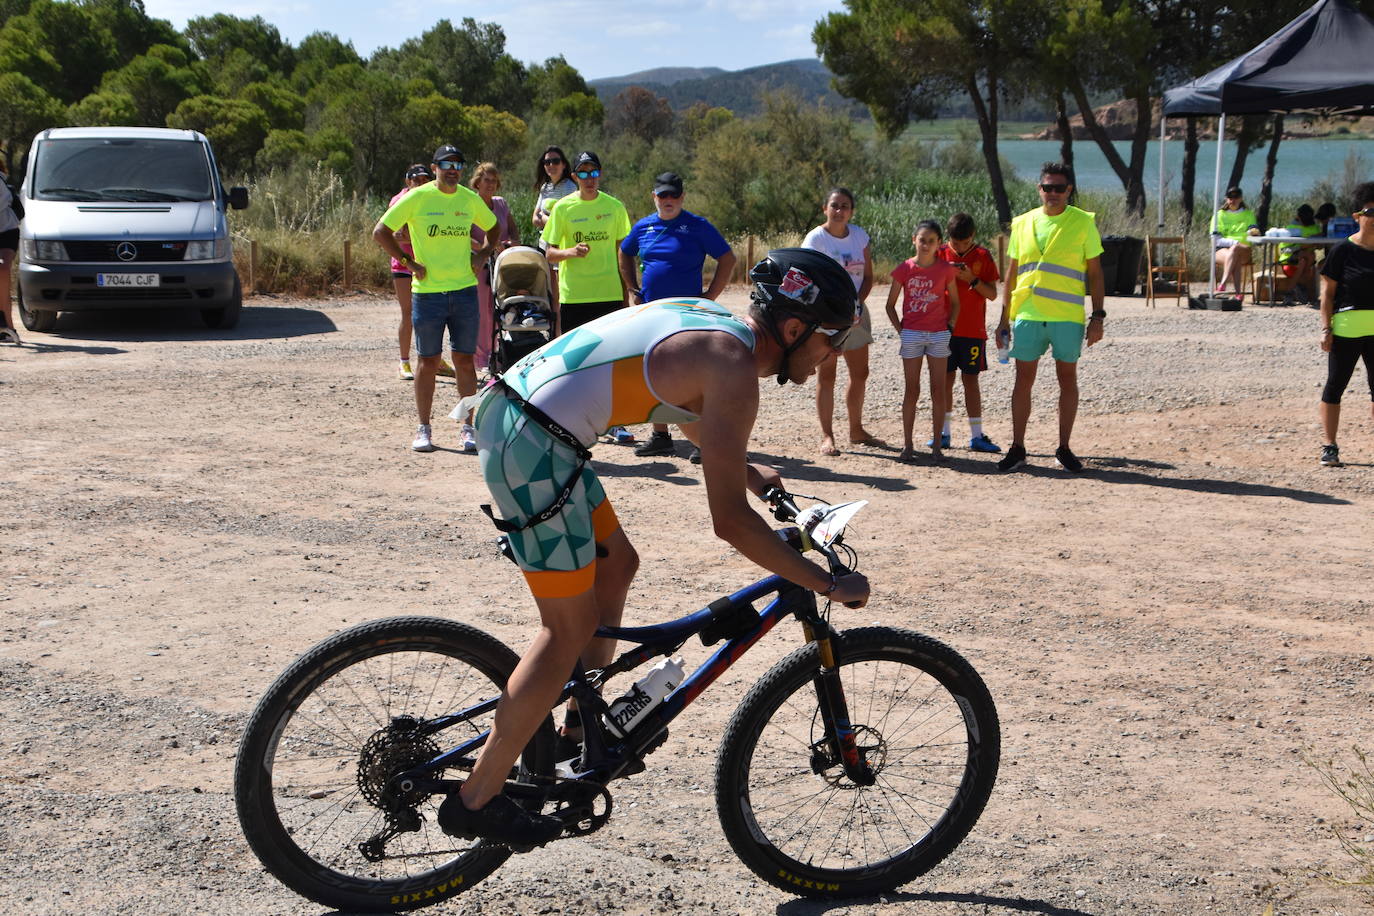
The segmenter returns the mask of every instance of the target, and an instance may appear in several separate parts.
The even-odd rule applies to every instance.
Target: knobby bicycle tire
[[[912,631],[878,627],[847,631],[834,639],[849,715],[858,741],[877,775],[873,786],[858,786],[847,778],[830,748],[821,719],[816,680],[821,665],[815,645],[799,648],[774,666],[751,690],[733,715],[722,740],[716,767],[716,800],[723,831],[738,856],[755,874],[786,891],[813,898],[865,896],[898,887],[931,869],[954,850],[974,826],[992,792],[1000,756],[1000,731],[993,699],[974,669],[949,646]]]
[[[500,692],[519,658],[492,636],[467,625],[437,618],[400,617],[365,623],[335,635],[306,652],[283,672],[267,691],[252,714],[240,744],[235,774],[236,807],[245,837],[264,866],[284,884],[305,897],[341,910],[404,911],[435,903],[462,892],[497,869],[512,854],[506,846],[449,838],[438,828],[436,812],[442,796],[409,798],[406,805],[419,813],[418,829],[401,833],[386,844],[382,861],[370,861],[358,847],[387,824],[377,796],[390,791],[388,776],[424,761],[489,727],[492,713],[447,729],[431,739],[415,739],[393,724],[455,712]],[[522,770],[551,776],[554,737],[547,718],[522,756]]]

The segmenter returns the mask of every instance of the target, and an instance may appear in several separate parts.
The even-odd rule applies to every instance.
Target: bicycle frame
[[[668,725],[757,642],[787,616],[795,616],[803,625],[807,639],[821,644],[822,675],[817,681],[823,717],[847,772],[858,781],[871,782],[872,774],[857,748],[837,677],[824,678],[824,669],[834,670],[836,661],[828,643],[834,632],[817,611],[816,594],[774,574],[686,616],[663,624],[640,627],[598,627],[595,636],[635,643],[637,647],[626,651],[600,672],[593,672],[597,684],[611,676],[635,669],[655,656],[667,656],[691,638],[724,621],[729,626],[732,616],[754,611],[757,619],[731,636],[641,721],[630,735],[609,740],[598,715],[583,716],[586,751],[574,778],[601,777],[598,781],[609,781],[662,741]],[[447,767],[473,764],[470,755],[484,744],[490,732],[485,731],[397,777],[401,783],[436,790],[452,788],[428,775]],[[557,702],[576,698],[580,709],[606,713],[607,705],[579,664]],[[478,704],[424,723],[423,732],[429,735],[495,708],[496,696]],[[775,592],[777,596],[756,613],[751,604]]]

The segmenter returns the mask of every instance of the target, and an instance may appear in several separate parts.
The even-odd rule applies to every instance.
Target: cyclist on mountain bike
[[[604,666],[613,658],[614,642],[590,639],[599,624],[617,626],[639,561],[587,459],[590,447],[609,427],[659,422],[676,424],[699,449],[715,533],[761,567],[836,601],[860,607],[870,594],[867,578],[857,572],[837,578],[784,543],[747,501],[746,490],[758,494],[780,481],[776,471],[747,462],[747,445],[758,411],[758,378],[774,375],[779,383],[804,383],[822,361],[841,349],[856,317],[854,287],[843,267],[816,250],[776,249],[751,269],[752,305],[743,319],[710,300],[675,298],[627,308],[577,328],[522,359],[493,388],[478,410],[477,437],[481,466],[496,507],[488,510],[504,532],[532,591],[541,616],[541,630],[511,675],[495,713],[494,726],[468,781],[441,805],[438,823],[447,834],[524,846],[542,845],[562,832],[559,819],[525,810],[501,793],[512,766],[557,698],[579,657],[588,668]]]

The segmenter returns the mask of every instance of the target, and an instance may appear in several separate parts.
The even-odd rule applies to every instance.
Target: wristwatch
[[[1101,320],[1106,318],[1106,314],[1105,310],[1098,309],[1091,312],[1090,318]]]

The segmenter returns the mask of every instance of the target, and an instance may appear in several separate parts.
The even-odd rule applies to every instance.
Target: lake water
[[[1364,180],[1374,180],[1374,139],[1294,139],[1281,142],[1274,177],[1274,193],[1292,196],[1305,195],[1319,179],[1343,175],[1347,156],[1353,153],[1363,157]],[[1078,187],[1086,189],[1120,191],[1123,187],[1095,142],[1080,140],[1074,143],[1075,169]],[[1005,140],[999,140],[999,153],[1013,165],[1019,177],[1033,181],[1044,161],[1059,159],[1060,145],[1058,140]],[[1210,198],[1214,178],[1216,147],[1212,140],[1200,143],[1195,191],[1199,199]],[[1267,143],[1248,156],[1242,186],[1249,201],[1258,198],[1268,148]],[[1183,140],[1166,142],[1166,188],[1170,197],[1177,196],[1184,146]],[[1158,177],[1158,140],[1150,142],[1145,174],[1147,197],[1152,207],[1156,200]],[[1224,146],[1221,179],[1223,186],[1229,176],[1236,144],[1232,141]],[[1129,160],[1130,141],[1119,141],[1114,144],[1124,160]]]

